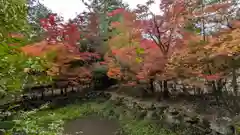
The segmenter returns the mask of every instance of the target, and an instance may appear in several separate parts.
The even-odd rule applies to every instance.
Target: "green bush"
[[[27,28],[27,12],[26,1],[24,0],[0,0],[0,41],[2,41],[6,38],[8,34],[12,32],[16,32],[25,31]]]
[[[7,94],[15,94],[19,92],[23,89],[25,85],[30,84],[35,84],[49,82],[52,78],[48,76],[39,76],[31,75],[23,71],[26,69],[30,69],[36,71],[40,71],[38,72],[44,71],[49,67],[47,59],[42,59],[44,58],[26,56],[26,55],[19,51],[18,51],[16,46],[8,46],[10,45],[4,43],[0,43],[0,78],[1,76],[0,85],[0,94],[4,95]]]

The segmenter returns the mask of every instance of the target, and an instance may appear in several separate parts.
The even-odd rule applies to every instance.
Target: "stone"
[[[154,115],[155,112],[153,111],[147,111],[146,117],[144,118],[149,119],[153,119]]]
[[[127,110],[129,111],[126,111],[126,116],[129,118],[133,118],[134,116],[133,112],[131,110]]]
[[[115,105],[119,106],[122,105],[123,101],[122,98],[118,97],[117,96],[114,100]]]
[[[125,105],[127,105],[129,109],[134,109],[136,103],[131,101],[130,101]]]
[[[169,124],[180,124],[180,121],[179,120],[174,118],[171,114],[166,113],[164,116],[166,116],[164,118],[166,123]]]
[[[233,130],[230,121],[231,123],[231,119],[226,118],[222,117],[224,118],[217,119],[213,121],[210,122],[210,128],[214,131],[221,134],[226,135],[231,135],[235,132]]]
[[[185,117],[184,120],[186,123],[194,124],[198,124],[199,122],[199,118],[195,117]]]
[[[170,115],[178,115],[179,113],[179,111],[177,109],[173,108],[169,108],[168,112],[172,114]]]
[[[148,107],[149,110],[156,110],[156,108],[154,104],[152,102]]]
[[[169,107],[170,108],[169,106],[165,104],[160,104],[162,105],[158,105],[155,107],[159,110],[162,110],[162,112],[165,112],[166,109],[167,111]]]
[[[209,120],[208,120],[204,118],[202,119],[201,120],[201,124],[205,127],[210,127],[210,123]]]
[[[136,110],[142,110],[143,109],[142,106],[136,103],[134,107]]]
[[[128,111],[126,115],[129,115],[129,117],[133,117],[134,116],[140,119],[144,118],[145,119],[153,121],[157,121],[167,125],[171,127],[175,125],[182,125],[185,129],[185,127],[191,129],[195,132],[200,132],[196,134],[206,134],[213,135],[213,133],[220,135],[233,135],[234,131],[234,126],[232,119],[228,117],[222,117],[211,121],[212,117],[212,114],[211,116],[205,115],[202,116],[198,114],[193,110],[187,110],[190,108],[186,108],[175,106],[171,106],[168,104],[163,102],[159,103],[152,102],[146,101],[141,101],[137,99],[128,97],[120,98],[119,99],[119,95],[117,98],[113,98],[116,100],[125,106],[127,106],[125,108],[129,109],[129,113]]]
[[[137,115],[136,118],[141,119],[145,119],[143,118],[147,115],[147,111],[146,110],[142,110],[140,111],[135,115]]]

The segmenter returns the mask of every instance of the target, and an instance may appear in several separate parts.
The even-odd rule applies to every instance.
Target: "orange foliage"
[[[236,58],[240,56],[240,45],[239,47],[240,39],[239,35],[240,31],[239,25],[240,23],[235,20],[232,26],[232,29],[224,29],[218,33],[214,36],[208,36],[207,38],[208,42],[198,44],[200,40],[192,40],[191,43],[189,41],[188,45],[178,51],[176,51],[169,61],[167,66],[168,76],[174,77],[193,78],[199,77],[209,81],[216,80],[223,78],[230,72],[229,69],[231,69],[231,61]],[[190,36],[194,37],[194,33]],[[198,38],[198,36],[195,37]]]
[[[114,50],[113,53],[116,53],[116,49],[117,50],[120,48],[127,46],[135,46],[140,42],[142,37],[141,32],[141,24],[139,20],[137,20],[137,17],[135,13],[127,12],[129,11],[123,11],[122,9],[118,9],[120,10],[117,10],[117,13],[121,11],[121,14],[124,19],[119,22],[113,22],[111,23],[111,27],[115,29],[119,34],[116,35],[111,38],[108,42],[108,44],[111,50]]]
[[[27,45],[23,47],[21,47],[21,51],[22,51],[26,54],[32,56],[42,56],[46,54],[46,48],[49,46],[47,42],[45,41],[41,41],[43,42],[36,43],[32,45]]]
[[[117,53],[112,54],[115,56],[106,56],[105,60],[107,60],[109,67],[108,76],[114,78],[120,78],[123,80],[131,81],[132,80],[146,80],[146,81],[158,73],[162,73],[164,70],[167,61],[166,60],[163,55],[161,51],[158,47],[152,40],[143,40],[140,45],[144,50],[140,57],[136,54],[137,47],[133,46],[123,47],[117,50]],[[135,59],[137,59],[140,58],[142,62],[139,62]]]
[[[204,7],[203,12],[204,10],[204,13],[208,13],[219,12],[221,9],[221,11],[224,10],[228,10],[230,6],[234,5],[233,4],[232,2],[227,0],[226,2],[219,3],[215,3]],[[204,14],[203,13],[200,9],[199,10],[195,10],[193,13],[193,15],[199,16]]]
[[[52,66],[47,72],[48,75],[55,76],[59,76],[60,78],[64,78],[69,81],[76,84],[77,83],[81,83],[85,82],[86,84],[88,81],[88,84],[90,79],[91,81],[91,73],[89,69],[91,67],[83,67],[71,68],[69,63],[72,61],[83,61],[83,59],[78,53],[74,53],[70,51],[69,50],[66,46],[65,44],[61,43],[54,44],[50,44],[46,41],[41,41],[41,42],[30,45],[25,46],[20,49],[27,55],[43,57],[48,53],[54,53],[55,58],[54,59],[52,62]]]
[[[107,73],[107,74],[109,77],[118,79],[121,78],[121,71],[119,67],[115,67],[117,68],[110,68]]]
[[[42,57],[48,53],[52,53],[50,52],[56,53],[56,57],[55,62],[69,62],[71,60],[81,60],[81,57],[77,54],[75,54],[68,50],[65,44],[61,43],[55,44],[48,44],[48,42],[46,41],[43,41],[33,44],[22,47],[21,49],[25,54],[33,56],[38,56]]]

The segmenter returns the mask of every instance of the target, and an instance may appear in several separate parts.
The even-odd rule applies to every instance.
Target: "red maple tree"
[[[91,63],[100,58],[100,56],[98,53],[88,52],[80,52],[79,49],[80,32],[76,23],[73,22],[63,23],[57,19],[57,15],[49,15],[48,19],[47,17],[40,20],[42,27],[46,33],[46,40],[32,45],[28,45],[22,48],[24,52],[30,55],[39,56],[44,56],[49,53],[53,52],[56,56],[54,60],[52,66],[47,73],[54,76],[58,76],[58,78],[63,78],[67,81],[75,82],[75,84],[79,83],[83,80],[87,81],[91,80]],[[72,68],[71,63],[75,61],[79,61],[85,63],[84,65]]]

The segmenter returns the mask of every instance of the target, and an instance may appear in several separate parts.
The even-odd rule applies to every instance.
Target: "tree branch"
[[[165,48],[161,40],[161,33],[159,29],[160,27],[159,26],[162,26],[164,22],[164,20],[162,19],[159,25],[158,27],[157,21],[155,15],[151,12],[150,12],[153,17],[154,25],[156,29],[157,27],[157,36],[156,36],[158,40],[157,46],[158,45],[161,49],[162,53],[166,52],[165,51]]]

